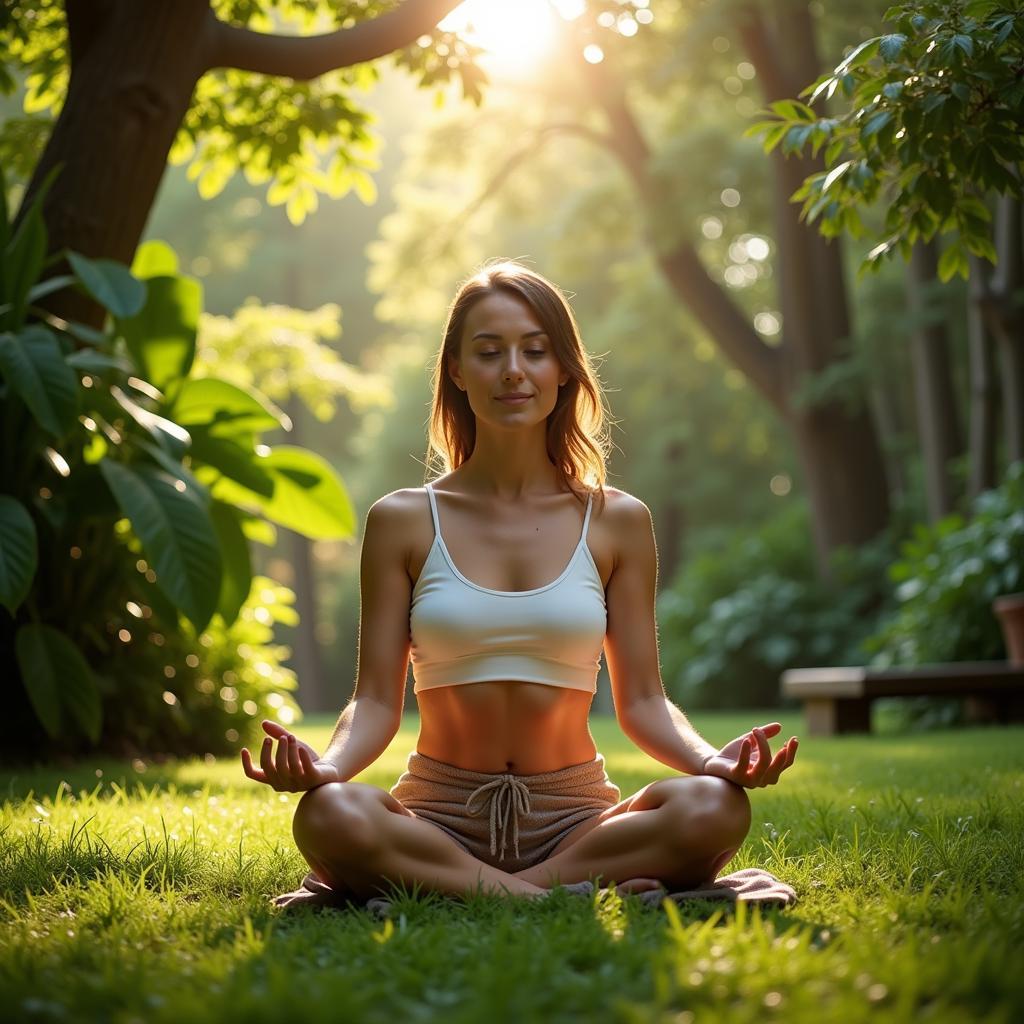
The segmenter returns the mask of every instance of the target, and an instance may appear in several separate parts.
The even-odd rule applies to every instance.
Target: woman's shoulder
[[[412,521],[420,521],[428,500],[424,487],[409,487],[398,489],[382,496],[371,505],[368,514],[368,522],[372,520],[384,526],[401,527]]]
[[[635,528],[651,523],[651,512],[642,500],[627,492],[611,486],[606,485],[602,488],[605,499],[600,517],[614,527]]]

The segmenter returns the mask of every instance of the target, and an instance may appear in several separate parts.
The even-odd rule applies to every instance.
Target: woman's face
[[[478,300],[469,310],[463,327],[459,359],[450,361],[449,372],[456,385],[466,392],[472,410],[479,420],[511,427],[545,421],[556,405],[559,387],[570,379],[555,357],[552,343],[531,307],[524,300],[499,290]],[[502,399],[509,394],[526,395],[522,400]]]

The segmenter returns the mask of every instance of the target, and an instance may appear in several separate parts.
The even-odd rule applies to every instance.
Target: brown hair
[[[449,358],[459,358],[464,323],[471,306],[488,295],[502,290],[528,303],[548,336],[560,367],[569,375],[547,420],[547,453],[563,481],[578,497],[595,490],[602,505],[609,443],[603,392],[590,356],[583,347],[574,315],[563,293],[544,277],[514,261],[491,260],[460,286],[450,306],[442,341],[433,370],[433,401],[428,433],[427,466],[440,464],[440,473],[451,472],[467,460],[473,450],[476,437],[476,421],[466,394],[455,385],[448,372]]]

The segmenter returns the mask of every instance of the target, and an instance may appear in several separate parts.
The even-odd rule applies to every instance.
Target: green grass
[[[277,794],[246,779],[236,761],[147,764],[106,761],[9,773],[0,780],[0,1019],[9,1020],[182,1022],[419,1021],[467,1022],[605,1020],[628,1022],[855,1021],[1017,1022],[1024,1017],[1024,728],[1004,728],[816,739],[803,736],[799,716],[782,714],[783,736],[802,735],[798,760],[779,786],[753,792],[754,823],[745,845],[726,870],[761,865],[794,885],[801,897],[795,908],[766,911],[701,903],[658,911],[611,892],[586,901],[559,894],[541,906],[477,896],[466,904],[434,898],[400,898],[392,921],[380,922],[363,912],[276,911],[267,896],[296,886],[306,867],[291,841],[290,819],[298,794]],[[594,720],[594,734],[624,795],[671,771],[636,751],[609,720]],[[694,722],[712,742],[723,742],[771,715],[696,713]],[[362,780],[390,786],[416,736],[412,721]],[[331,724],[320,718],[302,724],[302,737],[323,746]]]

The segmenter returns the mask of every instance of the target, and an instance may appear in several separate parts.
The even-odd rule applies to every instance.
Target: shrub
[[[990,605],[996,596],[1024,588],[1024,462],[1011,467],[1001,486],[980,495],[974,502],[969,520],[958,514],[948,516],[933,526],[918,525],[900,550],[901,558],[892,565],[889,574],[896,587],[897,608],[864,646],[874,654],[873,664],[883,666],[959,661],[996,660],[1007,657],[1000,629]]]
[[[658,604],[662,666],[666,689],[674,699],[688,706],[714,707],[767,706],[779,704],[779,675],[785,668],[826,664],[854,664],[865,660],[860,641],[871,631],[886,597],[882,567],[890,555],[891,542],[886,535],[858,550],[842,549],[831,560],[831,582],[817,580],[808,536],[811,529],[806,505],[795,503],[754,532],[728,534],[711,550],[686,561],[672,586],[661,594]]]

